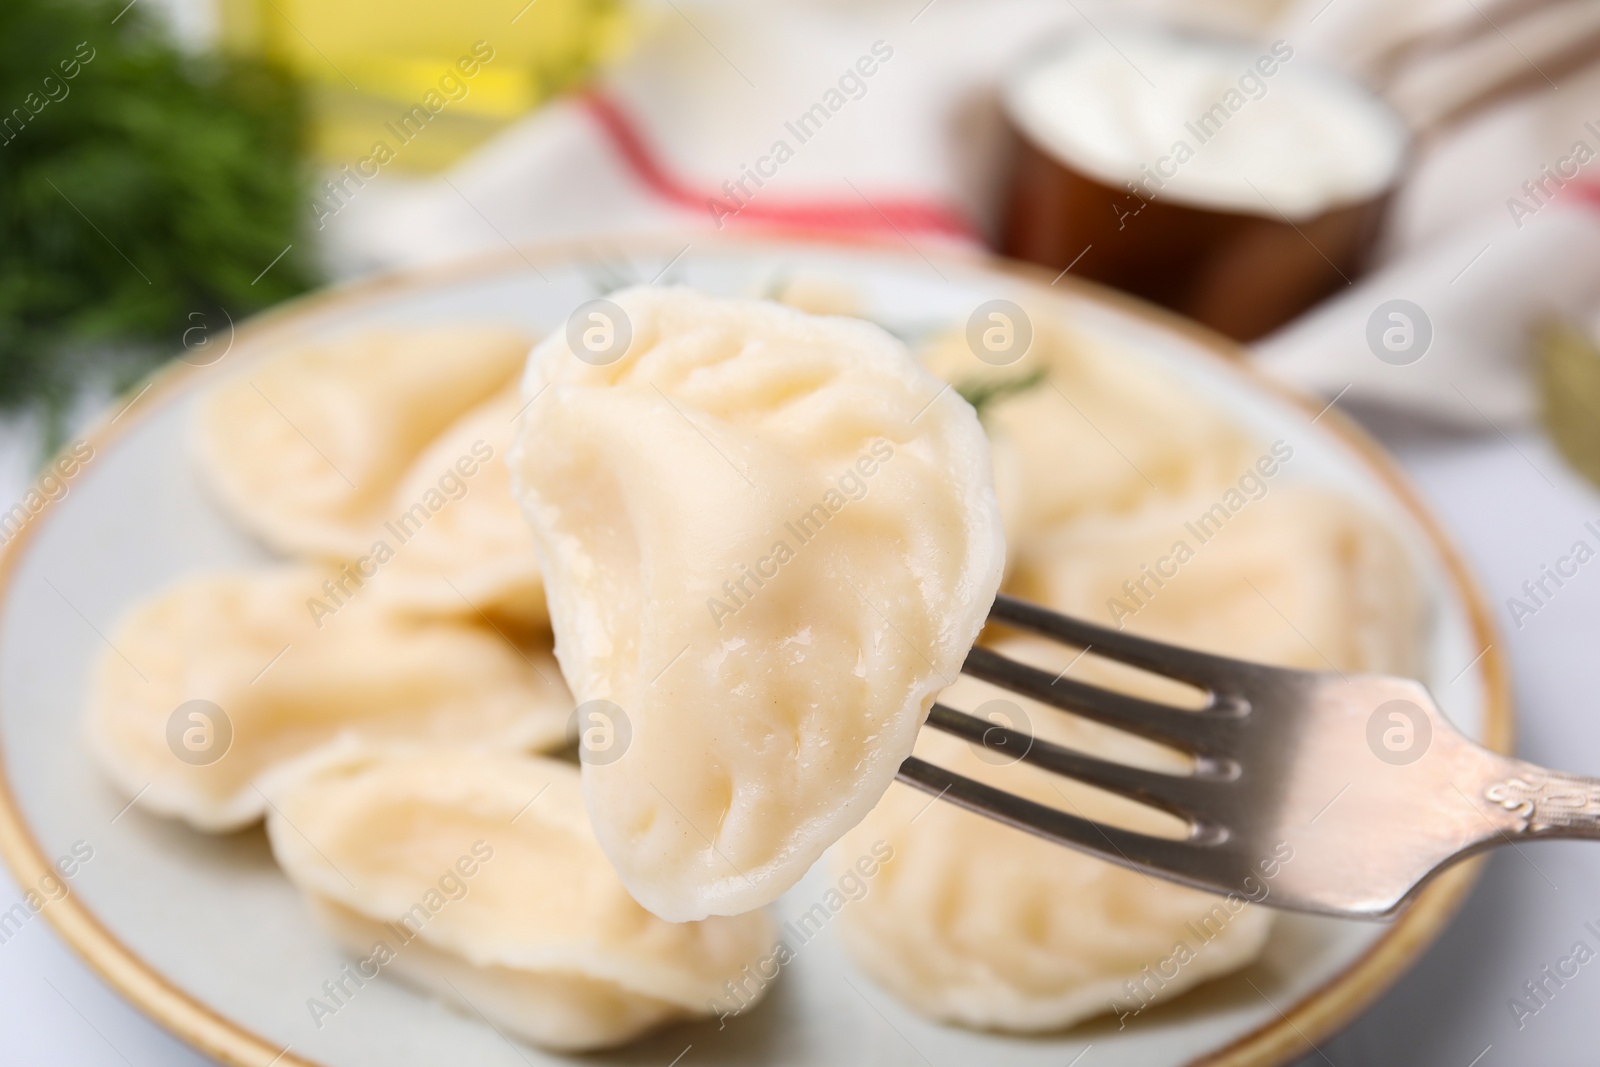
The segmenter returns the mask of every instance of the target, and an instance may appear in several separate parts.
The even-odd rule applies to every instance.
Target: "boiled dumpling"
[[[834,855],[842,862],[881,841],[894,850],[864,898],[841,913],[838,928],[853,963],[912,1009],[935,1019],[969,1027],[1030,1033],[1056,1031],[1108,1011],[1133,1012],[1249,963],[1260,953],[1271,925],[1271,912],[1248,903],[1250,897],[1270,899],[1270,877],[1226,899],[1155,879],[1003,826],[897,783],[874,812],[842,841]],[[995,765],[961,740],[926,729],[915,754],[931,762],[1059,810],[1157,836],[1179,836],[1177,819],[1023,764]],[[1001,719],[1042,739],[1148,769],[1185,773],[1187,760],[1149,742],[1075,718],[965,676],[939,702],[971,713],[998,698],[1023,711],[1029,728],[1008,711]],[[1001,643],[1001,653],[1054,671],[1068,667],[1076,652],[1030,638]],[[1106,684],[1107,677],[1088,659],[1072,667],[1074,678]]]
[[[854,962],[907,1004],[928,1016],[973,1027],[1028,1032],[1059,1030],[1099,1013],[1136,1014],[1207,979],[1247,965],[1262,950],[1269,914],[1248,902],[1270,900],[1272,876],[1294,856],[1290,843],[1261,857],[1257,879],[1224,899],[1163,882],[996,824],[898,785],[839,848],[844,858],[881,839],[894,850],[868,897],[845,914],[840,933]],[[1401,545],[1350,502],[1327,491],[1285,486],[1244,504],[1203,543],[1184,525],[1208,510],[1209,497],[1154,498],[1132,513],[1083,517],[1042,536],[1018,567],[1014,591],[1069,614],[1191,647],[1295,668],[1403,672],[1415,670],[1421,654],[1421,595]],[[1182,824],[1174,817],[1022,764],[998,765],[963,742],[928,730],[916,754],[951,770],[1071,813],[1158,836],[1182,836]],[[1182,774],[1188,761],[1177,753],[964,677],[940,701],[961,710],[999,710],[1004,723],[1021,708],[1023,732],[1112,760]],[[1194,691],[1090,656],[1076,663],[1077,651],[1032,637],[1003,641],[1001,653],[1053,672],[1179,706],[1194,706]],[[1173,548],[1187,536],[1192,554]]]
[[[954,679],[993,599],[1003,566],[1003,542],[985,438],[969,404],[919,368],[903,345],[865,321],[816,317],[769,303],[715,299],[686,290],[637,289],[612,296],[628,318],[632,343],[611,362],[577,357],[559,334],[534,349],[523,391],[530,400],[511,465],[540,549],[559,661],[579,701],[608,701],[631,737],[585,765],[585,792],[599,841],[637,900],[673,922],[746,911],[773,900],[876,803],[910,750],[935,692]]]
[[[1413,676],[1421,670],[1419,634],[1426,624],[1422,596],[1405,551],[1395,538],[1350,500],[1324,489],[1290,485],[1267,489],[1258,500],[1237,491],[1156,501],[1126,516],[1099,516],[1061,527],[1037,541],[1037,552],[1019,565],[1014,583],[1018,594],[1090,621],[1221,654],[1311,670],[1350,669]]]
[[[810,314],[865,318],[861,292],[854,283],[839,276],[805,269],[786,271],[772,280],[761,295],[785,305]]]
[[[512,380],[526,356],[530,342],[516,330],[436,326],[400,333],[374,332],[292,348],[274,355],[213,391],[202,402],[195,427],[194,452],[204,475],[232,513],[253,532],[279,551],[324,559],[352,560],[365,553],[390,513],[393,493],[420,453],[458,417]]]
[[[1256,458],[1251,441],[1212,406],[1201,402],[1174,376],[1136,353],[1108,352],[1088,346],[1058,320],[1037,307],[1029,317],[1032,337],[1023,355],[999,367],[979,359],[965,330],[941,335],[922,348],[922,357],[928,368],[977,401],[996,456],[998,482],[1012,556],[1024,551],[1034,535],[1083,514],[1132,511],[1151,499],[1227,483]]]
[[[377,598],[406,610],[479,619],[481,614],[525,627],[547,622],[542,583],[532,535],[513,497],[506,460],[522,402],[515,384],[462,416],[423,452],[396,491],[388,533],[396,552],[372,587]]]
[[[448,621],[413,621],[382,610],[344,574],[288,567],[188,578],[134,608],[118,625],[92,679],[86,726],[90,747],[113,780],[148,811],[180,818],[199,829],[223,832],[259,819],[266,802],[257,786],[272,772],[341,735],[503,748],[560,747],[574,705],[547,650],[514,647],[491,629]]]
[[[680,924],[668,924],[644,911],[627,893],[595,841],[585,810],[577,767],[549,759],[439,751],[356,750],[326,755],[277,791],[267,825],[275,855],[337,939],[359,959],[364,978],[388,971],[541,1046],[573,1051],[618,1045],[666,1022],[703,1015],[727,995],[724,987],[770,956],[777,936],[765,912]],[[313,1015],[338,1008],[315,997],[308,1005]]]

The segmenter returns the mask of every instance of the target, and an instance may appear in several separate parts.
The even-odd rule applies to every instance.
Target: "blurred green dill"
[[[179,350],[186,328],[226,329],[223,309],[233,320],[307,289],[316,279],[302,240],[310,176],[302,162],[304,106],[288,76],[255,60],[233,56],[188,54],[171,41],[158,17],[125,0],[2,0],[0,15],[0,411],[33,410],[58,441],[64,410],[81,387],[91,383],[121,389]],[[290,253],[261,274],[292,243]]]
[[[1005,399],[1029,391],[1046,381],[1046,368],[1038,368],[1025,375],[1008,378],[976,378],[964,380],[955,384],[954,388],[977,412],[980,417],[984,416],[990,407]]]

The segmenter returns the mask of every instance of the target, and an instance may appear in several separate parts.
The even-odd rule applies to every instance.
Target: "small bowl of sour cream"
[[[1394,110],[1358,83],[1297,54],[1291,43],[1216,39],[1170,31],[1123,28],[1111,38],[1085,32],[1060,42],[1020,69],[1005,87],[1004,105],[1018,144],[1001,242],[1006,254],[1105,283],[1164,304],[1239,340],[1259,338],[1351,280],[1361,271],[1406,161],[1411,133]]]

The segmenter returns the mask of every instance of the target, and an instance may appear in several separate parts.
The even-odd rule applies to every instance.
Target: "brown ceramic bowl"
[[[1009,256],[1113,286],[1179,312],[1234,339],[1246,342],[1263,336],[1356,278],[1366,264],[1404,165],[1378,193],[1299,220],[1213,208],[1168,197],[1141,198],[1125,188],[1107,184],[1050,151],[1026,132],[1007,102],[1007,117],[1015,148],[1001,235],[1001,251]]]

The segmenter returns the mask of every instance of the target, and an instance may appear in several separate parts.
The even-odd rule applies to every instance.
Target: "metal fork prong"
[[[1149,701],[1072,680],[1015,661],[978,645],[970,651],[962,668],[965,673],[1027,697],[1137,735],[1192,752],[1227,757],[1227,724],[1234,720],[1204,712],[1190,711]]]
[[[1138,637],[1065,616],[1004,594],[997,596],[988,617],[1084,649],[1092,649],[1093,654],[1197,686],[1213,694],[1223,691],[1227,682],[1239,677],[1240,662]]]
[[[1112,863],[1212,892],[1229,892],[1231,887],[1221,878],[1206,878],[1206,873],[1215,866],[1210,845],[1150,836],[1082,818],[988,786],[912,756],[901,764],[897,780],[972,812],[1057,843],[1092,853]]]
[[[1109,791],[1171,813],[1193,823],[1197,813],[1204,810],[1204,790],[1216,791],[1216,781],[1161,773],[1097,758],[935,703],[932,707],[926,725],[986,748],[989,752],[1014,758],[1077,781]]]

